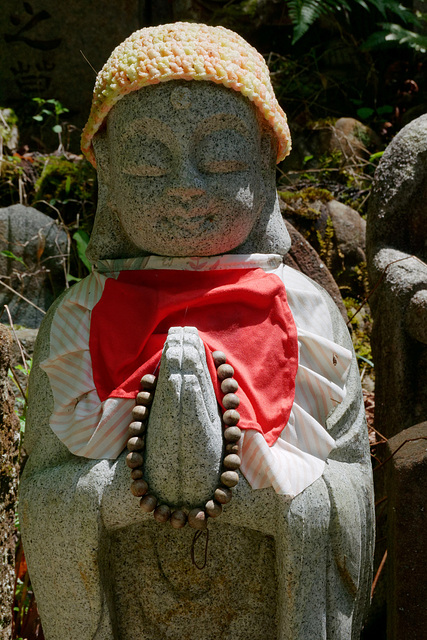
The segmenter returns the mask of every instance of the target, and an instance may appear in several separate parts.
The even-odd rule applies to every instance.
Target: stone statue
[[[367,231],[367,252],[369,273],[372,288],[379,283],[375,293],[370,300],[374,319],[372,339],[372,346],[375,365],[375,423],[379,431],[389,438],[406,429],[427,419],[427,235],[426,231],[427,211],[426,199],[427,193],[426,169],[427,147],[427,116],[424,115],[407,125],[394,139],[385,151],[376,173],[369,207]]]
[[[210,639],[358,639],[369,595],[373,546],[373,502],[370,457],[358,371],[349,336],[340,314],[328,295],[305,276],[282,264],[290,243],[275,191],[275,163],[289,151],[289,134],[284,114],[275,100],[263,58],[239,36],[221,27],[179,23],[140,30],[117,48],[97,78],[91,115],[82,138],[82,149],[99,171],[99,205],[88,253],[94,272],[54,304],[40,330],[30,385],[30,405],[25,446],[29,456],[21,486],[20,519],[27,560],[47,640]]]

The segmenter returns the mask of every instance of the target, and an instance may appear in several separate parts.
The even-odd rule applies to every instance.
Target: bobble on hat
[[[135,32],[115,49],[96,78],[90,115],[82,134],[81,147],[86,158],[96,167],[96,162],[93,150],[92,139],[115,103],[125,95],[146,86],[172,80],[199,80],[214,82],[240,92],[254,103],[274,131],[279,143],[277,162],[283,160],[289,153],[291,145],[290,134],[285,114],[278,103],[271,84],[268,68],[262,56],[238,34],[223,27],[213,27],[202,24],[178,22],[159,26],[144,28]]]

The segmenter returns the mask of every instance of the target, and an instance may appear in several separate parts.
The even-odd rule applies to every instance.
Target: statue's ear
[[[261,209],[259,217],[247,239],[232,253],[276,253],[284,256],[289,250],[291,241],[281,214],[276,188],[276,166],[278,143],[275,134],[268,125],[260,121],[261,131],[261,141],[260,148],[263,188]]]
[[[278,145],[277,139],[270,127],[264,127],[261,136],[261,168],[264,182],[267,188],[275,185],[276,179],[276,165]]]
[[[126,235],[123,230],[120,222],[110,203],[109,187],[110,183],[110,153],[107,132],[104,128],[97,133],[93,140],[93,145],[97,164],[98,182],[98,195],[97,210],[90,240],[86,252],[87,257],[93,264],[102,259],[112,259],[133,257],[141,253]]]
[[[101,180],[105,176],[106,178],[109,171],[110,159],[109,148],[106,128],[104,127],[102,130],[97,132],[93,139],[93,145],[97,166],[97,171],[99,175]]]

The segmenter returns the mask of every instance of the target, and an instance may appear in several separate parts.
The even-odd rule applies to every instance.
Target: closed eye
[[[140,176],[145,177],[157,177],[166,175],[169,171],[166,169],[158,166],[143,164],[141,165],[127,167],[123,169],[123,173],[130,175]]]
[[[217,173],[229,173],[243,171],[248,170],[249,166],[246,162],[239,161],[235,160],[216,160],[214,161],[203,162],[201,168],[203,172],[216,174]]]

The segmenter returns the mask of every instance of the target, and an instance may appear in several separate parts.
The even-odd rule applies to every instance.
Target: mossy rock
[[[366,257],[364,251],[364,222],[357,212],[336,201],[329,190],[319,187],[312,186],[296,191],[279,191],[281,209],[284,217],[300,232],[316,251],[331,272],[343,295],[350,294],[363,298],[367,291]],[[349,227],[355,231],[349,233]]]
[[[333,199],[333,194],[326,189],[314,186],[310,186],[298,191],[277,191],[284,204],[290,211],[291,214],[306,220],[315,220],[319,218],[321,214],[321,205],[325,204]]]
[[[14,151],[18,146],[19,137],[18,126],[18,118],[13,110],[9,108],[0,108],[0,135],[3,141],[3,145],[7,147],[10,151]]]
[[[90,164],[80,156],[72,154],[62,155],[45,155],[36,152],[23,154],[4,155],[0,168],[1,172],[0,189],[0,206],[5,207],[20,203],[34,207],[53,218],[60,217],[61,221],[71,228],[80,227],[90,233],[93,223],[96,206],[97,181],[96,172]]]
[[[373,377],[373,360],[371,346],[372,320],[371,312],[368,304],[362,304],[353,297],[349,296],[343,298],[350,324],[352,339],[360,370],[365,369],[370,376]]]
[[[92,166],[80,156],[58,156],[52,155],[48,157],[40,156],[35,162],[35,169],[40,172],[34,186],[34,202],[45,201],[61,209],[61,214],[66,223],[72,223],[76,210],[76,205],[83,209],[86,214],[86,218],[93,218],[96,195],[96,172]],[[92,223],[88,221],[88,231]]]

